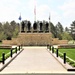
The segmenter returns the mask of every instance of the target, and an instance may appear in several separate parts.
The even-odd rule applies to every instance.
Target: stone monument
[[[20,44],[25,45],[39,45],[39,46],[43,45],[41,46],[51,44],[52,39],[52,35],[49,31],[50,27],[49,29],[49,23],[47,22],[43,23],[42,21],[38,22],[34,22],[32,28],[31,26],[31,22],[30,21],[24,22],[26,21],[22,21],[21,28],[21,33],[19,33],[18,38]],[[21,40],[21,41],[20,42],[20,40]]]
[[[45,46],[55,44],[66,44],[69,42],[66,40],[60,40],[57,38],[52,38],[52,33],[50,31],[50,25],[49,27],[50,23],[49,25],[50,21],[49,23],[44,21],[42,22],[43,21],[35,22],[33,23],[33,27],[30,21],[22,21],[21,26],[21,33],[18,33],[20,34],[16,37],[18,38],[12,38],[12,40],[3,40],[3,44],[14,45],[18,45],[31,46]]]

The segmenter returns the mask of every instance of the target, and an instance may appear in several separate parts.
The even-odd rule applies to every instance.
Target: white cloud
[[[32,19],[31,20],[33,19],[34,21],[34,7],[36,4],[36,19],[39,20],[48,20],[49,14],[49,10],[50,10],[48,5],[46,4],[41,4],[41,6],[37,0],[36,2],[33,0],[29,0],[28,3],[28,7],[27,7],[30,12],[29,13],[33,14],[31,15]],[[28,14],[28,16],[29,16],[29,15]]]
[[[35,6],[34,0],[26,0],[28,1],[20,0],[14,0],[16,1],[10,0],[0,0],[0,21],[9,21],[14,20],[18,21],[19,14],[21,11],[22,15],[22,20],[26,19],[29,20],[34,21],[34,4]],[[41,3],[40,5],[40,1],[37,0],[36,2],[36,6],[37,20],[44,20],[48,21],[49,17],[49,13],[51,13],[51,21],[55,23],[57,23],[57,19],[59,19],[60,18],[57,12],[50,8],[50,6],[44,3],[45,4]],[[51,0],[48,0],[49,3]]]
[[[67,18],[74,18],[75,16],[75,0],[68,0],[63,4],[64,5],[60,7],[63,12],[63,16]]]
[[[16,7],[20,4],[19,0],[15,0],[15,2],[12,0],[0,0],[0,20],[1,22],[6,21],[10,21],[16,19],[16,16],[18,16],[18,13],[17,8],[19,7]]]
[[[9,21],[13,20],[18,21],[18,18],[21,11],[22,19],[22,20],[26,20],[25,19],[32,21],[30,22],[34,21],[34,6],[35,4],[36,3],[36,11],[37,15],[35,16],[37,16],[37,20],[44,20],[48,21],[49,17],[49,12],[51,15],[51,20],[54,24],[55,25],[56,25],[58,21],[62,23],[62,24],[66,26],[66,25],[71,23],[75,18],[75,0],[63,0],[66,2],[61,3],[64,5],[60,5],[60,2],[57,7],[57,5],[58,1],[59,0],[57,0],[57,4],[56,2],[55,4],[56,1],[54,0],[49,0],[45,1],[45,0],[44,1],[40,0],[35,0],[37,1],[34,3],[34,0],[14,0],[16,1],[12,0],[0,0],[0,22],[5,21]],[[60,10],[58,7],[59,6],[60,6]]]
[[[52,23],[54,23],[55,26],[58,22],[61,22],[61,17],[59,13],[53,10],[51,12],[51,19]]]
[[[61,17],[62,17],[61,22],[63,23],[64,27],[67,27],[65,26],[70,27],[70,24],[73,23],[71,22],[75,20],[75,0],[66,0],[63,4],[63,5],[59,7],[61,12],[62,12]]]
[[[50,6],[45,5],[41,5],[37,7],[37,19],[40,20],[48,20],[49,14],[50,11],[48,10],[50,10],[49,7]]]

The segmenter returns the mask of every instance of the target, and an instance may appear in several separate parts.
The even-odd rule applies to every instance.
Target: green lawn
[[[10,55],[10,49],[0,49],[0,62],[2,59],[2,53],[5,53],[5,59],[7,59]],[[11,52],[15,53],[15,49]]]
[[[2,56],[3,51],[5,54],[6,54],[10,52],[10,49],[0,49],[0,62],[2,60],[1,58]]]
[[[73,59],[75,62],[75,49],[59,49],[59,52],[64,53],[65,52],[69,58]]]
[[[3,52],[6,54],[11,51],[9,50],[11,49],[0,49],[0,57],[1,57]]]

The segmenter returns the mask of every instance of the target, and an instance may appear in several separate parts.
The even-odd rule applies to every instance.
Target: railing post
[[[54,47],[52,47],[52,53],[54,53]]]
[[[47,44],[47,48],[48,50],[48,46]]]
[[[47,45],[47,49],[49,49],[49,45]]]
[[[64,64],[66,64],[66,53],[64,53]]]
[[[56,49],[56,57],[58,57],[58,49]]]
[[[11,51],[10,53],[11,58],[13,54],[12,52],[12,47],[10,51]]]
[[[16,48],[16,54],[17,52],[17,46]]]
[[[50,46],[50,51],[51,49],[51,44]]]
[[[5,53],[3,51],[2,56],[2,63],[5,64]]]
[[[22,43],[21,45],[21,50],[22,48]]]
[[[20,50],[20,44],[19,46],[19,52]]]

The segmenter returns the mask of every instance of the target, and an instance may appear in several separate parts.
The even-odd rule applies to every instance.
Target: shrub
[[[74,64],[74,62],[70,60],[69,59],[69,63],[70,65]]]
[[[74,67],[75,67],[75,63],[71,65],[73,66]]]
[[[10,55],[10,54],[9,54],[5,56],[5,60],[6,59],[11,56]]]
[[[66,61],[69,62],[70,61],[69,58],[66,58]]]
[[[59,53],[59,55],[62,59],[63,57],[63,55]]]

